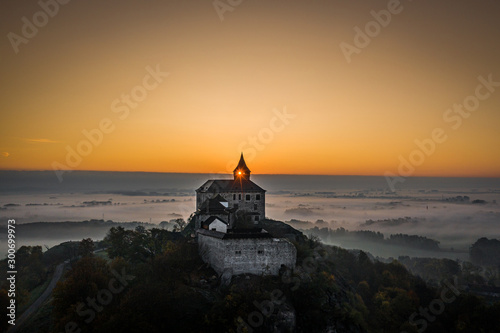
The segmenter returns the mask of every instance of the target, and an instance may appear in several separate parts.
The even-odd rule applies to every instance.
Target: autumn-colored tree
[[[90,320],[90,315],[81,316],[82,312],[92,307],[89,303],[89,299],[95,301],[98,291],[109,289],[109,281],[113,276],[105,260],[101,258],[92,256],[85,256],[75,263],[71,269],[66,274],[64,280],[59,282],[53,292],[53,304],[54,308],[53,312],[55,328],[59,332],[65,331],[67,323],[74,322],[84,332],[91,332]]]

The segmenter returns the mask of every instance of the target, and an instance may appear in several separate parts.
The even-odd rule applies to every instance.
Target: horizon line
[[[125,173],[129,173],[174,174],[208,175],[212,174],[215,175],[232,175],[232,173],[221,173],[217,172],[213,173],[209,172],[178,172],[166,171],[168,172],[160,171],[130,171],[108,170],[83,170],[80,169],[76,170],[58,170],[70,173],[71,172],[102,172]],[[320,174],[294,173],[253,173],[253,175],[264,176],[333,176],[356,177],[386,177],[385,175],[375,174]],[[467,175],[457,176],[453,175],[449,176],[439,175],[412,175],[410,176],[400,177],[405,178],[496,178],[494,179],[500,178],[500,176],[473,176]],[[0,169],[0,172],[55,172],[55,170],[39,169]]]

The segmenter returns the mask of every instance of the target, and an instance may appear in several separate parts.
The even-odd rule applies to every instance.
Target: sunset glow
[[[10,32],[23,37],[23,17],[31,18],[41,7],[34,1],[20,5],[9,0],[0,5],[4,18],[0,24],[2,34],[0,111],[0,170],[50,170],[54,169],[210,173],[232,173],[242,151],[252,172],[267,174],[383,175],[387,172],[398,174],[410,164],[409,176],[467,176],[500,177],[499,133],[500,117],[500,30],[498,1],[449,1],[403,1],[385,26],[362,47],[356,45],[356,26],[364,32],[366,24],[377,19],[371,11],[389,10],[387,1],[321,2],[289,1],[285,2],[245,1],[221,17],[210,1],[195,4],[185,1],[148,2],[126,1],[74,1],[59,7],[58,13],[24,42],[14,45],[8,37]],[[347,56],[342,44],[357,47],[357,51]]]

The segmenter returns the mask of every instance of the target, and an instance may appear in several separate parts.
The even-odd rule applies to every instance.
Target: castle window
[[[258,250],[258,254],[262,254],[265,252],[262,250]]]
[[[246,201],[250,201],[251,199],[251,195],[250,194],[246,194]]]
[[[241,194],[237,195],[239,196],[239,200],[243,199],[242,198],[242,195]]]
[[[260,194],[257,194],[256,196],[256,200],[259,201],[260,201],[261,197]]]
[[[239,251],[235,251],[236,256],[237,255],[241,255],[241,250],[237,250]]]
[[[259,217],[257,214],[254,218],[255,221],[259,221]]]
[[[236,200],[236,194],[233,194],[233,200]]]
[[[256,204],[254,204],[254,209],[255,211],[258,210],[258,205]]]

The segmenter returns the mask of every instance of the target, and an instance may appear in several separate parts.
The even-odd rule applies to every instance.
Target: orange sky
[[[1,23],[0,80],[0,169],[47,170],[58,169],[213,173],[232,171],[242,150],[253,173],[384,175],[387,171],[397,174],[403,159],[413,164],[412,176],[500,176],[500,134],[500,87],[486,87],[478,78],[500,82],[500,26],[498,1],[402,1],[397,14],[391,14],[390,22],[371,38],[369,45],[361,47],[347,60],[340,45],[355,45],[355,26],[364,30],[367,23],[374,21],[373,11],[387,10],[389,1],[281,1],[246,1],[222,14],[223,22],[211,1],[94,1],[60,4],[58,12],[40,25],[36,34],[15,45],[11,32],[23,39],[23,16],[31,23],[41,8],[37,1],[0,3]],[[426,155],[414,140],[429,142],[435,128],[440,128],[446,137]],[[477,88],[483,97],[473,111],[461,114],[447,109],[466,102],[473,103]],[[92,143],[83,131],[94,133]]]

